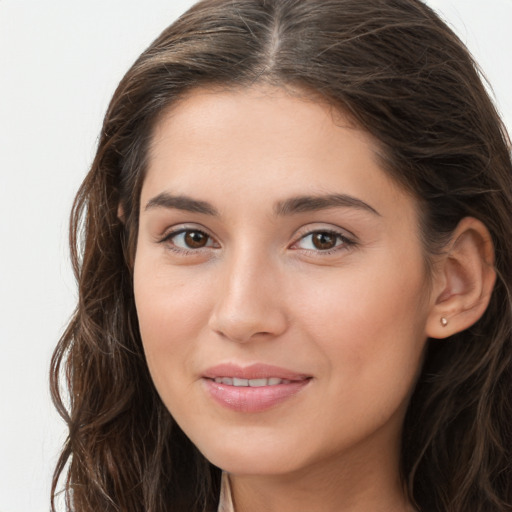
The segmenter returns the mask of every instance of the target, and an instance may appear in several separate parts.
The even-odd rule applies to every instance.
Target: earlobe
[[[444,338],[468,328],[479,320],[487,308],[493,289],[496,277],[494,266],[494,249],[490,233],[483,223],[472,217],[465,217],[459,224],[455,230],[445,252],[436,266],[436,276],[433,288],[432,305],[427,321],[426,330],[427,336],[433,338]]]
[[[125,214],[124,209],[120,203],[118,206],[117,212],[117,216],[119,220],[120,220],[122,224],[125,224]]]

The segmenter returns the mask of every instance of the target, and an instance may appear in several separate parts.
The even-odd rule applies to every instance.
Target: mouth
[[[212,380],[219,384],[223,384],[231,386],[240,387],[254,387],[275,386],[283,384],[289,384],[294,381],[286,379],[282,379],[277,377],[263,378],[248,379],[232,377],[217,377]]]
[[[293,398],[311,382],[313,377],[274,366],[257,364],[246,367],[230,364],[224,364],[209,369],[203,374],[202,379],[208,394],[216,403],[235,412],[252,413],[265,411]]]
[[[269,385],[271,386],[296,381],[301,381],[312,377],[311,376],[281,367],[261,363],[257,363],[246,366],[230,363],[226,363],[217,365],[206,370],[202,376],[205,378],[213,380],[223,384],[244,387],[250,386],[257,387]]]

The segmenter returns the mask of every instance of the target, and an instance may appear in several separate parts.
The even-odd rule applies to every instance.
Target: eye
[[[318,230],[309,233],[303,236],[294,244],[294,248],[315,251],[322,251],[327,252],[342,246],[352,245],[353,242],[338,232],[326,230]]]
[[[173,248],[186,251],[189,250],[196,250],[211,247],[218,247],[213,238],[203,231],[196,229],[182,229],[170,233],[161,241],[172,244]]]

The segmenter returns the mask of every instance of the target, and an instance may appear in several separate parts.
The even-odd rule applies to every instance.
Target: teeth
[[[281,384],[288,384],[292,382],[289,380],[277,378],[246,379],[238,378],[222,377],[218,377],[213,380],[217,383],[238,387],[254,387],[273,386]]]
[[[264,379],[250,379],[248,382],[249,386],[254,387],[260,387],[268,385],[268,379],[262,378]]]

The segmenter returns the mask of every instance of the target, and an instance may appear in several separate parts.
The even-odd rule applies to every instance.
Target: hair
[[[424,364],[407,412],[402,436],[401,472],[410,500],[423,512],[512,511],[512,171],[510,141],[469,51],[433,10],[416,0],[206,0],[199,2],[160,35],[138,59],[120,82],[105,117],[95,159],[76,197],[71,217],[70,236],[73,266],[79,288],[78,306],[53,355],[51,371],[51,390],[56,407],[70,430],[55,471],[52,489],[52,511],[56,510],[58,487],[63,478],[66,509],[81,512],[115,512],[214,511],[218,502],[221,470],[209,463],[179,428],[157,394],[146,365],[137,320],[132,285],[132,266],[136,248],[140,197],[152,131],[163,112],[193,90],[202,87],[244,88],[259,83],[311,92],[344,113],[378,141],[384,170],[417,198],[421,209],[421,231],[427,257],[440,251],[462,217],[479,218],[490,231],[495,248],[497,281],[486,312],[474,326],[445,340],[428,340]],[[123,223],[118,218],[118,207],[122,207]]]

